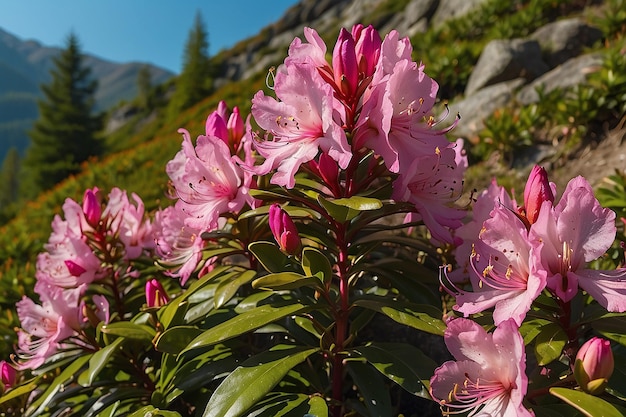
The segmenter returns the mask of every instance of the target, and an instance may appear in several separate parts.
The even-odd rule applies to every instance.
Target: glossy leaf
[[[4,393],[0,398],[0,407],[4,403],[19,397],[23,395],[30,395],[33,391],[38,385],[36,380],[28,383],[27,384],[14,387],[9,391]]]
[[[284,317],[304,311],[307,307],[298,303],[287,305],[286,306],[276,307],[269,305],[265,305],[249,310],[215,326],[204,332],[195,338],[181,353],[194,349],[207,346],[250,332]]]
[[[178,412],[165,410],[161,410],[151,405],[142,408],[132,413],[127,417],[144,417],[148,416],[155,417],[182,417]]]
[[[540,333],[536,336],[535,343],[535,352],[539,365],[542,366],[546,365],[559,358],[567,341],[567,336],[561,327],[555,323],[551,323],[542,327]]]
[[[600,416],[605,417],[623,417],[622,413],[610,403],[598,397],[593,396],[584,392],[560,387],[550,388],[550,393],[553,395],[569,404],[581,412],[586,416],[591,417],[596,417]]]
[[[317,276],[324,284],[332,280],[332,267],[330,262],[326,256],[319,250],[311,247],[305,247],[302,251],[302,259],[301,263],[304,273],[309,276]]]
[[[277,273],[285,271],[285,266],[290,263],[290,261],[286,254],[281,251],[278,246],[271,242],[257,241],[250,244],[248,248],[249,250],[267,271],[271,273]]]
[[[381,373],[385,376],[399,385],[411,394],[426,398],[430,398],[427,387],[428,381],[433,374],[437,364],[418,349],[408,344],[390,343],[373,343],[369,345],[355,348],[356,352],[363,357]]]
[[[320,349],[317,348],[288,347],[281,349],[264,352],[249,359],[244,362],[224,379],[212,395],[202,415],[204,417],[235,417],[240,416],[262,398],[295,366],[302,362],[309,356]]]
[[[91,385],[101,370],[110,362],[124,340],[123,338],[118,338],[109,345],[94,353],[89,360],[89,367],[79,376],[78,381],[79,384],[85,387]]]
[[[377,299],[359,299],[354,302],[354,305],[373,310],[384,314],[393,320],[399,323],[430,333],[442,336],[446,328],[445,324],[439,317],[443,314],[436,308],[429,305],[413,304],[387,299],[375,300]]]
[[[159,351],[172,354],[179,354],[188,344],[202,333],[203,331],[194,326],[177,326],[166,330],[157,338],[155,348]]]
[[[291,272],[284,272],[280,273],[275,273],[264,276],[253,281],[252,285],[255,289],[278,290],[284,290],[295,289],[306,286],[316,289],[322,289],[320,280],[316,277],[303,275]]]
[[[276,417],[301,416],[305,414],[309,409],[308,403],[309,395],[294,393],[269,393],[264,399],[260,401],[250,410],[246,414],[247,417]]]
[[[529,344],[540,334],[543,327],[551,323],[550,321],[543,319],[538,318],[534,318],[523,322],[519,329],[521,335],[522,335],[525,345]]]
[[[41,413],[47,407],[57,393],[70,382],[74,381],[82,367],[86,365],[91,355],[84,355],[77,358],[72,362],[52,381],[48,387],[30,406],[25,412],[25,416],[36,415]]]
[[[256,272],[251,270],[244,270],[242,271],[238,271],[227,275],[226,277],[222,278],[215,291],[214,298],[214,307],[219,308],[227,303],[237,292],[241,286],[246,284],[253,280],[256,276]]]
[[[117,336],[136,340],[151,341],[156,334],[154,329],[148,326],[126,321],[119,321],[101,326],[100,331],[105,334]]]
[[[328,406],[326,402],[323,397],[317,396],[312,396],[309,400],[309,410],[308,417],[328,417]]]
[[[349,361],[347,367],[348,371],[363,398],[366,407],[372,416],[388,416],[392,415],[391,402],[389,391],[385,386],[384,380],[381,379],[381,374],[374,369],[370,364],[354,361]]]
[[[374,210],[378,209],[382,207],[382,202],[377,199],[359,196],[355,196],[348,198],[329,200],[319,196],[318,201],[331,216],[336,220],[340,222],[350,221],[361,213],[361,211]]]

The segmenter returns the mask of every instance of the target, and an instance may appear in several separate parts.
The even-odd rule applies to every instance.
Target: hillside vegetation
[[[440,98],[452,101],[462,96],[469,77],[485,45],[492,39],[524,37],[545,23],[567,16],[579,16],[600,28],[604,38],[592,48],[607,55],[606,65],[585,85],[573,90],[571,99],[562,92],[549,94],[535,107],[512,104],[494,114],[485,122],[487,128],[470,139],[471,164],[468,189],[483,186],[493,172],[508,172],[512,160],[505,155],[519,154],[540,144],[553,143],[551,133],[559,129],[564,133],[557,142],[559,150],[549,162],[557,166],[567,165],[568,158],[591,140],[601,142],[605,131],[616,129],[623,117],[626,104],[626,61],[624,47],[626,32],[626,1],[608,0],[603,2],[539,0],[517,1],[491,0],[483,3],[480,9],[411,37],[416,60],[424,62],[428,74],[440,83]],[[114,145],[116,152],[101,159],[85,163],[83,172],[67,180],[23,207],[15,219],[0,229],[0,302],[3,310],[0,327],[5,333],[1,348],[5,353],[13,342],[13,328],[16,324],[14,304],[24,293],[29,294],[34,280],[34,260],[51,232],[50,222],[67,197],[80,201],[85,189],[96,186],[106,191],[114,186],[139,194],[149,210],[168,205],[165,165],[181,147],[181,137],[176,130],[183,126],[194,137],[203,132],[206,117],[222,99],[230,106],[239,106],[244,115],[248,114],[252,95],[264,87],[268,68],[281,62],[281,57],[251,78],[225,84],[200,103],[174,117],[165,117],[164,108],[154,110],[149,117],[136,117],[107,137],[107,142]],[[379,3],[361,23],[381,25],[389,21],[408,2],[384,1]],[[321,33],[326,40],[336,37],[339,25]],[[217,68],[229,54],[225,53],[212,58]],[[517,176],[509,175],[509,180],[514,184]],[[284,45],[282,56],[286,55],[288,45]],[[235,48],[246,49],[244,42]]]

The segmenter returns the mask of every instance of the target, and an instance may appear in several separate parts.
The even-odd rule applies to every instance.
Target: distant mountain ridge
[[[40,85],[50,82],[50,70],[53,66],[53,58],[61,52],[61,48],[45,46],[34,40],[23,40],[0,28],[0,164],[10,146],[15,146],[22,152],[28,145],[27,132],[37,118],[38,112],[36,102],[41,96]],[[149,65],[154,86],[163,83],[176,74],[154,65],[136,62],[118,63],[106,60],[87,53],[83,50],[85,54],[85,65],[91,68],[92,76],[100,82],[95,99],[97,110],[105,110],[123,100],[130,100],[137,95],[137,74],[144,65]]]

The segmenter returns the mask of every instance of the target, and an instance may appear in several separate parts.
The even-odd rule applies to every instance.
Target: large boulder
[[[451,133],[455,136],[466,138],[470,138],[478,133],[484,126],[484,119],[488,117],[496,110],[507,105],[513,97],[513,92],[525,83],[525,79],[519,78],[486,87],[471,95],[464,99],[449,105],[451,111],[460,115],[461,119],[458,125]]]
[[[534,32],[529,38],[537,41],[540,45],[545,62],[552,68],[556,67],[569,59],[580,55],[585,47],[590,47],[602,38],[602,31],[597,28],[588,25],[579,18],[570,18],[561,20],[545,25]]]
[[[542,59],[538,41],[523,39],[512,39],[510,40],[493,40],[486,45],[480,56],[478,61],[469,78],[464,95],[469,96],[483,87],[518,78],[523,78],[530,81],[550,70],[548,66]]]
[[[558,88],[563,88],[572,87],[584,83],[588,74],[600,70],[603,60],[603,55],[600,53],[592,53],[573,58],[538,78],[520,90],[517,96],[517,100],[524,105],[539,102],[539,95],[537,91],[539,87],[543,88],[544,93],[548,93]]]
[[[434,26],[438,26],[449,20],[460,17],[479,8],[487,0],[440,0],[437,9],[432,18],[432,23]]]

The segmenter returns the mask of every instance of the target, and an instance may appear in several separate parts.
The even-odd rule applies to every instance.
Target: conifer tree
[[[18,151],[16,147],[11,147],[7,153],[0,169],[0,223],[4,223],[14,216],[17,207],[16,203],[19,196],[20,174],[20,169],[21,159]]]
[[[198,11],[195,17],[194,24],[189,34],[185,47],[183,61],[183,67],[181,73],[177,79],[175,92],[170,103],[170,114],[189,107],[197,103],[203,99],[211,92],[212,86],[212,80],[210,70],[210,60],[208,52],[209,45],[207,32],[200,12]]]
[[[54,61],[50,83],[41,86],[45,98],[38,101],[39,117],[30,133],[31,143],[24,161],[27,189],[23,189],[25,196],[34,197],[39,191],[48,189],[70,175],[79,172],[81,163],[92,157],[102,154],[102,142],[98,135],[103,123],[102,115],[94,114],[94,95],[97,88],[97,81],[91,77],[91,69],[84,65],[78,38],[71,32],[66,41],[66,47]]]
[[[152,76],[150,68],[148,65],[143,65],[139,71],[137,75],[137,80],[138,98],[140,107],[144,110],[150,110],[154,104],[154,94],[152,84]]]

